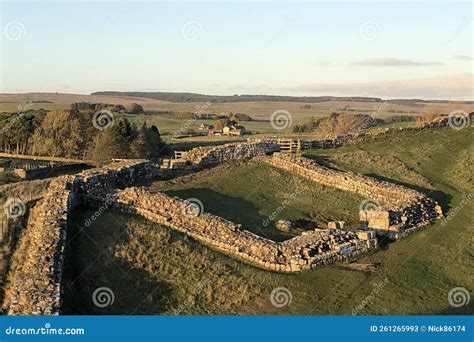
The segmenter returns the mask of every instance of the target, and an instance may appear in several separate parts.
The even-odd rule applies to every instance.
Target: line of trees
[[[94,111],[85,110],[53,110],[51,111],[30,111],[22,113],[6,114],[0,114],[0,146],[2,151],[9,153],[28,154],[44,156],[59,157],[92,160],[98,164],[103,164],[114,158],[137,158],[152,159],[158,157],[164,153],[165,145],[162,140],[158,128],[154,125],[148,126],[146,122],[139,126],[132,124],[125,118],[118,118],[110,127],[100,130],[93,125]]]
[[[126,118],[121,118],[111,127],[102,131],[93,138],[91,144],[86,150],[86,159],[90,159],[99,164],[104,164],[114,158],[128,158],[151,159],[159,157],[165,153],[166,146],[162,140],[158,128],[154,125],[148,126],[145,121],[140,127],[131,124]]]
[[[22,114],[23,115],[6,113],[0,115],[0,146],[1,150],[8,153],[25,154],[30,153],[32,146],[32,142],[31,138],[39,124],[47,112],[42,110],[43,111],[29,111]]]
[[[126,107],[120,104],[114,104],[116,105],[105,103],[99,103],[81,102],[71,103],[70,109],[76,111],[89,110],[93,111],[104,110],[108,110],[114,112],[126,113],[133,114],[143,114],[144,110],[142,106],[136,103],[131,104]]]

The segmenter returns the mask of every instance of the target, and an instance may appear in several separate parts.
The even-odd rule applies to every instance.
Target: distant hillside
[[[386,101],[388,103],[401,105],[419,107],[426,103],[435,103],[446,104],[450,103],[465,104],[474,104],[474,101],[460,101],[438,100],[433,100],[411,99],[391,99]]]
[[[175,103],[198,102],[208,102],[214,103],[237,102],[263,101],[274,102],[296,102],[313,103],[333,101],[362,102],[386,102],[391,104],[395,104],[416,107],[421,107],[425,103],[445,103],[474,104],[474,101],[460,101],[438,100],[406,99],[392,99],[384,101],[380,98],[372,97],[357,97],[319,96],[290,96],[268,95],[252,95],[248,94],[227,96],[217,95],[209,95],[181,92],[129,92],[107,91],[98,91],[90,94],[92,95],[141,98],[173,102]]]
[[[133,97],[137,97],[181,103],[182,102],[206,102],[208,101],[213,103],[236,102],[264,101],[275,102],[302,102],[311,103],[333,101],[366,102],[382,102],[382,99],[369,97],[346,97],[324,96],[307,97],[303,96],[299,97],[293,96],[263,95],[234,95],[230,96],[212,95],[207,95],[191,93],[159,92],[126,92],[103,91],[91,93],[91,95],[111,96],[124,97],[122,96]]]

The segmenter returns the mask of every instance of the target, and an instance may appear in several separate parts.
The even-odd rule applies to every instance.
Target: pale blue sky
[[[101,90],[182,91],[218,94],[250,93],[304,95],[370,95],[386,97],[409,97],[463,99],[473,99],[473,14],[472,2],[297,2],[176,2],[150,1],[142,2],[120,1],[85,2],[77,1],[46,2],[2,1],[1,6],[1,92],[51,91],[85,93]]]

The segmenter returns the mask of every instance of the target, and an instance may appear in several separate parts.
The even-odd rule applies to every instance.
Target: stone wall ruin
[[[441,207],[432,199],[414,190],[398,185],[351,172],[343,172],[319,165],[313,160],[292,154],[274,153],[272,157],[261,159],[271,165],[301,176],[321,184],[337,188],[341,190],[357,193],[369,200],[376,200],[376,208],[361,208],[359,215],[360,221],[366,223],[368,227],[376,230],[381,233],[386,233],[395,238],[399,238],[406,232],[415,227],[426,224],[442,215]]]
[[[59,176],[51,182],[44,196],[31,211],[29,217],[26,229],[21,238],[11,266],[9,283],[6,288],[3,308],[8,314],[17,315],[48,315],[59,314],[61,298],[61,283],[64,259],[64,251],[66,240],[68,214],[83,200],[83,196],[88,195],[102,194],[116,188],[125,187],[137,179],[153,175],[153,168],[145,160],[131,160],[123,162],[115,163],[101,169],[94,169],[83,172],[77,175]]]
[[[355,232],[348,232],[340,230],[333,230],[319,229],[308,231],[299,236],[280,243],[258,236],[244,229],[240,225],[208,213],[193,214],[186,210],[188,203],[180,198],[172,197],[162,193],[151,193],[142,188],[129,188],[114,193],[114,200],[108,208],[131,214],[138,214],[150,220],[183,233],[206,245],[265,269],[284,272],[296,272],[323,264],[344,260],[376,246],[376,240],[374,235],[360,235]],[[107,201],[107,197],[95,197],[91,196],[87,199],[92,207],[100,207]]]
[[[219,164],[227,161],[234,160],[245,161],[258,156],[262,156],[279,150],[278,145],[272,141],[263,141],[261,142],[256,142],[232,143],[216,146],[198,147],[188,151],[179,152],[179,158],[164,161],[162,166],[166,168],[184,168],[187,166],[196,168],[197,167],[206,167]]]
[[[152,194],[141,188],[126,188],[137,180],[155,175],[158,171],[145,160],[129,160],[114,163],[99,169],[90,169],[79,174],[58,177],[52,181],[45,195],[32,210],[12,263],[9,283],[6,290],[3,308],[10,315],[50,315],[59,314],[61,309],[61,288],[68,215],[79,203],[98,207],[106,201],[109,207],[122,212],[137,214],[160,224],[184,233],[213,248],[256,266],[270,270],[284,272],[295,272],[330,263],[347,259],[377,247],[377,241],[374,231],[348,231],[341,229],[315,229],[283,242],[275,242],[258,236],[244,229],[239,225],[208,213],[189,215],[183,208],[188,204],[181,199],[160,193]],[[214,147],[203,147],[182,153],[181,158],[192,166],[203,167],[220,163],[229,160],[245,160],[256,157],[274,166],[323,184],[347,191],[352,191],[381,202],[381,210],[360,212],[361,220],[367,223],[368,228],[395,232],[399,236],[437,217],[441,212],[435,201],[413,190],[353,173],[338,171],[323,167],[308,159],[290,154],[275,153],[272,157],[264,156],[278,149],[278,144],[266,142],[230,144]],[[111,201],[110,193],[115,193]]]

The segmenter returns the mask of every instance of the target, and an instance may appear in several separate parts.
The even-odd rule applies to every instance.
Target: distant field
[[[339,101],[334,101],[311,103],[309,110],[302,107],[309,104],[302,102],[272,102],[264,101],[242,102],[211,103],[201,102],[177,103],[146,98],[119,96],[87,95],[43,93],[32,93],[30,94],[0,94],[0,111],[14,112],[18,110],[18,105],[23,105],[31,101],[49,101],[53,103],[32,103],[33,109],[45,108],[43,109],[69,108],[71,103],[83,101],[126,105],[135,102],[141,104],[146,111],[174,111],[178,112],[183,111],[193,112],[200,111],[215,113],[246,113],[259,120],[269,120],[272,113],[277,110],[286,110],[292,115],[293,123],[297,124],[307,121],[313,116],[317,118],[325,116],[332,112],[347,112],[357,114],[372,114],[377,117],[382,118],[397,115],[414,115],[427,112],[437,112],[447,114],[454,110],[461,110],[470,111],[474,110],[474,105],[458,103],[423,103],[413,106],[390,103]]]
[[[474,154],[474,130],[467,128],[459,130],[445,129],[393,135],[365,143],[336,149],[307,151],[307,156],[331,163],[336,167],[357,171],[379,178],[387,178],[424,192],[438,201],[449,218],[444,225],[439,221],[412,234],[403,240],[389,244],[376,253],[361,257],[357,262],[373,264],[375,272],[350,270],[343,263],[295,274],[279,274],[254,268],[209,249],[182,235],[140,218],[109,212],[104,213],[89,227],[83,227],[84,220],[94,214],[94,210],[78,210],[72,216],[67,248],[64,304],[68,313],[121,314],[341,314],[351,315],[354,309],[370,296],[370,304],[358,312],[362,315],[441,314],[474,314],[473,304],[459,308],[450,307],[447,298],[449,290],[459,285],[471,290],[474,285],[469,271],[474,268],[474,243],[472,214],[474,207],[472,200],[467,200],[467,192],[473,192],[472,169]],[[186,198],[190,196],[201,198],[206,210],[221,213],[250,227],[281,205],[282,195],[296,185],[283,173],[248,163],[228,172],[219,169],[202,179],[198,174],[188,184],[156,182],[151,187]],[[280,214],[285,218],[310,218],[309,211],[331,216],[327,209],[344,218],[344,205],[352,206],[350,197],[340,200],[329,190],[311,186],[314,192],[303,193],[302,200],[291,201]],[[92,290],[105,285],[115,292],[115,304],[105,309],[94,307],[91,301]],[[277,308],[269,301],[271,290],[283,286],[291,290],[292,300],[288,306]],[[375,152],[378,157],[365,163],[356,162],[360,152]],[[308,187],[304,181],[299,186]]]
[[[174,135],[182,134],[191,129],[199,132],[198,127],[203,123],[212,123],[212,120],[177,119],[167,112],[193,112],[214,113],[224,115],[231,113],[244,113],[250,115],[255,121],[243,121],[239,123],[256,136],[263,134],[276,136],[292,134],[292,129],[295,125],[299,125],[309,122],[312,118],[316,119],[328,116],[332,112],[356,114],[367,114],[379,119],[385,119],[395,116],[415,116],[426,113],[448,114],[455,110],[474,111],[474,105],[459,103],[419,103],[413,105],[377,102],[333,101],[311,103],[297,102],[276,102],[262,101],[213,103],[199,102],[179,103],[145,98],[122,96],[97,95],[58,94],[50,93],[33,93],[29,94],[0,94],[0,112],[17,112],[32,100],[37,103],[31,103],[28,108],[35,109],[68,109],[71,103],[85,101],[85,102],[129,105],[135,102],[141,104],[148,115],[135,115],[123,114],[132,122],[139,124],[146,122],[157,126],[162,134],[165,142],[180,144],[184,141],[196,142],[203,141],[205,145],[214,142],[245,140],[248,136],[237,138],[218,137],[206,138],[199,137],[182,140],[173,139]],[[289,111],[291,118],[291,125],[281,130],[275,129],[271,124],[270,120],[272,113],[279,110]],[[381,127],[399,127],[412,125],[412,122],[396,122],[385,124]]]
[[[48,93],[37,93],[15,94],[10,94],[0,93],[0,112],[14,112],[19,110],[19,104],[22,109],[26,103],[31,103],[31,109],[64,109],[69,108],[71,103],[78,102],[104,103],[128,105],[135,102],[139,102],[144,105],[152,103],[156,106],[164,101],[141,98],[137,99],[129,97],[125,98],[120,98],[109,96],[90,95],[78,94]],[[46,101],[41,104],[37,101]]]

